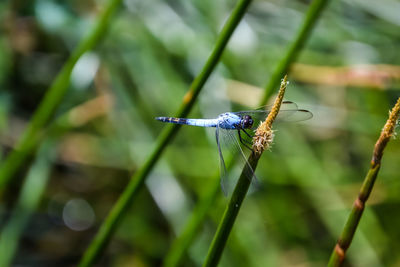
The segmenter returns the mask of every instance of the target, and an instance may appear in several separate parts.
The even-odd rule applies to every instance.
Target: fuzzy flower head
[[[389,117],[386,123],[381,132],[381,134],[378,140],[375,145],[373,157],[371,163],[374,166],[381,163],[380,162],[382,157],[383,151],[385,147],[389,141],[391,137],[395,136],[395,130],[398,125],[398,122],[400,114],[400,97],[399,97],[395,105],[391,111],[389,113]]]
[[[272,108],[265,121],[261,123],[259,127],[255,130],[255,135],[253,138],[253,151],[258,154],[260,154],[265,150],[270,148],[272,144],[274,135],[272,128],[272,124],[279,112],[280,108],[286,88],[288,84],[286,75],[282,80],[279,92],[276,98]]]
[[[260,124],[260,127],[257,128],[255,136],[253,138],[253,148],[254,152],[260,154],[265,150],[270,148],[273,142],[274,135],[274,131],[270,128],[269,129],[265,129],[263,124]]]

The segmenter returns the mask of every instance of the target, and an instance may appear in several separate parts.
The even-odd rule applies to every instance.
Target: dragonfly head
[[[252,127],[254,122],[251,116],[247,115],[243,116],[242,120],[241,125],[243,129],[248,129]]]

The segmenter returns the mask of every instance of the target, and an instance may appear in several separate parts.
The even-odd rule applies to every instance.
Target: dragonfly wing
[[[246,157],[246,153],[243,150],[240,143],[239,143],[236,130],[228,130],[219,128],[219,141],[221,148],[222,154],[226,155],[230,155],[232,158],[237,159],[241,162],[241,168],[247,164],[249,168],[246,168],[246,174],[245,172],[246,177],[252,181],[254,185],[258,184],[256,177],[252,168],[248,162]],[[222,180],[224,185],[225,191],[228,192],[232,191],[234,184],[233,185],[234,180],[224,179],[226,180]],[[244,138],[244,134],[242,134],[242,139]],[[225,178],[227,177],[225,174]]]
[[[306,120],[310,119],[314,116],[313,115],[310,111],[303,109],[299,109],[297,104],[291,101],[283,101],[281,105],[281,107],[276,119],[279,123],[279,121],[284,122],[297,122]]]
[[[293,110],[298,109],[298,105],[294,102],[285,100],[281,102],[281,109],[289,110]],[[250,113],[251,112],[255,110],[258,111],[258,110],[265,111],[270,111],[272,109],[273,105],[265,105],[260,107],[249,111]],[[248,111],[244,111],[244,112],[248,112]]]
[[[216,129],[216,140],[218,149],[220,166],[220,172],[221,176],[220,178],[221,188],[225,196],[227,196],[227,171],[225,161],[224,159],[222,150],[221,145],[220,130],[221,128],[217,126]]]
[[[242,166],[248,165],[248,169],[246,169],[247,171],[245,174],[248,179],[249,179],[256,185],[258,184],[258,180],[253,169],[249,163],[247,159],[246,155],[242,148],[242,146],[239,141],[237,136],[235,134],[239,132],[230,131],[226,130],[229,137],[231,141],[229,142],[234,143],[234,149],[233,149],[235,154],[239,154],[239,160],[242,164]],[[243,134],[242,135],[242,140],[245,140]]]
[[[312,113],[309,110],[299,109],[296,103],[289,101],[283,101],[279,112],[276,119],[277,122],[297,122],[307,120],[313,117]],[[270,112],[271,106],[266,106],[263,108],[254,110],[234,112],[236,114],[241,116],[248,115],[253,118],[254,122],[252,129],[258,128],[260,122],[264,121]]]
[[[314,116],[313,115],[310,111],[303,109],[299,109],[295,110],[281,110],[278,114],[277,119],[278,121],[287,122],[298,122],[310,119]]]
[[[245,115],[251,113],[255,114],[259,114],[259,116],[262,116],[262,114],[268,114],[271,110],[273,106],[274,105],[266,105],[255,109],[251,110],[235,112],[234,113],[239,115],[241,114]],[[281,104],[280,110],[297,110],[298,108],[297,104],[291,101],[283,101]]]

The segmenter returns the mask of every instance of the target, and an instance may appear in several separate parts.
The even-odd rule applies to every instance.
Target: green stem
[[[54,145],[52,141],[47,141],[42,145],[34,162],[30,168],[21,190],[16,206],[11,214],[11,216],[7,222],[3,227],[0,237],[0,262],[0,266],[10,266],[18,248],[18,242],[20,239],[22,234],[29,222],[30,218],[39,204],[46,187],[50,175],[51,163],[51,157],[49,155]]]
[[[251,183],[251,179],[246,175],[256,169],[257,164],[261,154],[251,153],[248,159],[249,164],[246,164],[243,169],[237,184],[230,200],[226,208],[211,245],[205,261],[203,267],[217,266],[236,218],[239,212],[242,203],[247,193],[249,187]],[[251,165],[252,171],[250,168]]]
[[[272,94],[275,88],[279,86],[280,80],[285,74],[289,73],[289,68],[291,63],[295,61],[300,52],[308,38],[311,32],[316,24],[317,20],[320,16],[324,10],[329,0],[314,0],[308,10],[304,21],[301,27],[296,36],[294,41],[289,47],[284,57],[279,63],[277,67],[271,76],[268,84],[266,85],[263,97],[261,102],[264,106]]]
[[[80,262],[79,266],[89,266],[93,264],[105,247],[133,199],[144,185],[145,180],[166,147],[179,129],[179,125],[169,125],[161,134],[155,148],[144,165],[136,172],[105,220],[92,242],[89,246]],[[240,0],[236,6],[221,32],[212,53],[200,73],[192,83],[190,89],[186,95],[176,117],[185,117],[189,112],[202,88],[217,64],[233,32],[245,13],[251,0]]]
[[[111,16],[119,5],[122,0],[110,0],[98,20],[98,21],[87,37],[80,42],[78,46],[71,55],[47,91],[43,99],[34,114],[27,128],[15,148],[4,161],[0,167],[0,187],[5,186],[11,179],[14,174],[24,161],[33,151],[39,142],[42,128],[47,124],[68,89],[70,77],[73,69],[77,62],[84,53],[94,48],[103,36],[109,24],[109,21]]]
[[[350,214],[334,249],[332,252],[328,265],[329,267],[337,266],[341,266],[345,258],[345,254],[351,243],[359,223],[365,207],[365,204],[371,192],[380,168],[380,164],[375,164],[377,165],[372,165],[366,176],[358,197],[357,198],[354,203]]]

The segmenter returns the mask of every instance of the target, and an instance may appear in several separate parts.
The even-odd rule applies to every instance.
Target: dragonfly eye
[[[243,118],[242,123],[242,127],[245,129],[251,128],[254,122],[251,116],[247,115],[246,114]]]

